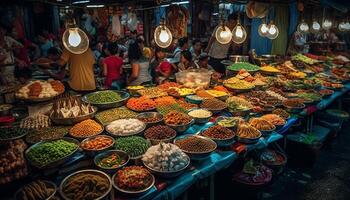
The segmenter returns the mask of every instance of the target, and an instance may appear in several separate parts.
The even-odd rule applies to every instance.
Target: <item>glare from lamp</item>
[[[329,30],[332,26],[332,21],[331,21],[327,19],[325,19],[322,24],[322,28],[325,30]]]
[[[347,20],[347,22],[345,22],[344,26],[345,30],[349,31],[350,29],[350,24]]]
[[[161,30],[159,37],[159,40],[164,43],[168,41],[170,37],[169,38],[169,34],[165,31],[167,30]]]
[[[320,30],[321,26],[320,25],[317,21],[313,21],[312,26],[312,30],[311,28],[312,32],[318,32]]]
[[[69,33],[68,42],[71,46],[76,47],[81,43],[81,38],[77,30],[78,29],[69,29]]]
[[[221,44],[227,44],[231,42],[232,37],[232,33],[228,27],[226,26],[219,26],[216,31],[215,34],[216,40]]]
[[[243,26],[242,26],[238,23],[235,28],[234,28],[232,32],[233,32],[233,36],[232,39],[234,43],[239,44],[243,43],[246,39],[247,35],[246,31]]]
[[[277,31],[275,25],[273,25],[273,27],[272,25],[268,31],[269,34],[274,35]]]
[[[339,31],[343,31],[341,32],[346,31],[346,23],[344,22],[340,22],[342,23],[339,23],[338,27]]]
[[[264,37],[268,34],[269,28],[268,30],[268,25],[265,23],[263,23],[259,26],[258,31],[259,35],[263,37]]]
[[[269,29],[268,33],[266,37],[272,40],[277,38],[279,34],[279,32],[278,28],[275,24],[271,23],[268,28],[269,28]]]
[[[243,36],[243,31],[241,26],[237,27],[237,28],[235,33],[236,37],[242,38]]]

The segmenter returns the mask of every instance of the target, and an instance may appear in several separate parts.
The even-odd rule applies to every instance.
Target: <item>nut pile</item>
[[[101,125],[95,121],[91,119],[87,119],[73,126],[69,131],[70,135],[74,136],[75,137],[88,137],[93,136],[99,134],[103,130]]]
[[[233,138],[235,135],[234,131],[231,130],[225,127],[219,125],[215,125],[202,132],[202,135],[209,138],[218,140],[229,139]]]
[[[162,140],[171,138],[175,136],[176,136],[176,131],[171,128],[167,126],[161,125],[157,125],[159,126],[154,126],[149,128],[145,131],[144,135],[147,139]]]
[[[207,118],[211,117],[212,113],[210,111],[203,109],[196,109],[191,111],[187,114],[190,115],[191,117],[198,118]]]
[[[215,143],[213,143],[207,140],[200,137],[194,136],[188,136],[188,137],[180,139],[175,141],[175,145],[176,145],[182,150],[186,152],[191,152],[198,153],[207,152],[215,150],[216,146]]]
[[[164,119],[166,124],[175,125],[182,125],[190,123],[192,119],[186,114],[178,112],[172,111],[165,115]]]
[[[227,104],[224,102],[220,100],[214,98],[212,99],[207,99],[202,102],[200,106],[202,108],[204,108],[210,110],[222,110],[227,108]]]

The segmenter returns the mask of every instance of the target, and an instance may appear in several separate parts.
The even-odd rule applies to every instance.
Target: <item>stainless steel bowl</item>
[[[232,135],[232,137],[224,139],[221,139],[213,138],[202,134],[208,129],[205,129],[201,131],[200,135],[204,136],[205,137],[209,138],[214,141],[217,145],[219,147],[225,147],[231,145],[235,142],[234,137],[235,139],[235,134]],[[227,129],[229,129],[228,127]],[[231,128],[230,130],[232,130]]]
[[[141,122],[142,120],[140,119],[145,118],[151,118],[158,117],[159,119],[158,121],[152,122],[143,122],[145,123],[147,127],[149,127],[157,125],[162,124],[164,119],[163,120],[163,116],[160,113],[156,112],[143,112],[145,113],[141,113],[136,116],[136,118],[140,120]]]
[[[110,177],[105,173],[101,171],[97,170],[89,169],[85,170],[81,170],[73,173],[64,178],[60,185],[59,190],[60,195],[66,200],[73,200],[69,198],[68,198],[64,192],[63,193],[63,188],[67,181],[68,180],[74,176],[81,173],[86,173],[100,175],[100,176],[105,178],[108,180],[109,184],[108,190],[100,197],[99,197],[94,200],[100,200],[105,198],[109,194],[112,189],[112,181]],[[88,192],[90,192],[89,190]]]
[[[68,142],[71,142],[77,145],[77,148],[68,155],[63,158],[60,159],[52,162],[45,165],[40,165],[40,163],[36,163],[30,160],[28,156],[28,152],[32,150],[35,147],[44,143],[51,142],[49,141],[45,141],[37,143],[31,146],[25,151],[25,155],[27,160],[30,164],[31,165],[37,168],[41,169],[54,168],[65,163],[67,161],[79,150],[79,141],[73,138],[66,137],[60,138]],[[57,140],[59,140],[58,138]]]
[[[302,105],[304,106],[298,107],[294,107],[288,106],[284,104],[282,105],[285,107],[287,112],[292,113],[296,113],[296,114],[301,112],[305,108],[305,104]]]
[[[146,139],[150,141],[151,145],[156,145],[160,143],[160,142],[167,143],[172,143],[175,137],[176,137],[176,133],[175,135],[169,138],[158,140],[160,139],[155,139],[147,138],[146,136]]]
[[[177,125],[167,124],[166,122],[166,125],[173,129],[177,132],[180,133],[184,132],[189,128],[190,128],[191,125],[194,124],[195,120],[193,118],[189,123],[181,125]]]
[[[240,136],[236,135],[236,140],[239,142],[246,144],[254,144],[258,142],[262,135],[260,132],[260,136],[255,138],[248,138],[238,137]]]
[[[127,165],[130,159],[129,155],[124,151],[116,150],[110,150],[100,153],[94,157],[94,162],[97,167],[103,171],[110,174],[114,173],[118,170],[122,168]],[[114,153],[116,154],[123,159],[127,161],[126,162],[116,167],[106,168],[108,167],[103,167],[97,164],[102,160],[102,159],[107,157]]]
[[[217,146],[217,144],[211,139],[203,136],[197,135],[184,135],[179,137],[174,140],[174,143],[175,145],[177,140],[185,138],[189,136],[193,136],[201,138],[208,141],[214,145],[214,148],[210,150],[204,152],[199,152],[187,151],[180,148],[183,152],[184,152],[189,156],[191,160],[198,160],[198,161],[206,159],[212,152],[216,150]]]
[[[90,96],[94,94],[98,94],[102,92],[100,91],[99,91],[87,94],[82,97],[82,99],[85,103],[89,103],[95,106],[96,106],[101,109],[105,109],[119,107],[124,105],[130,97],[129,93],[122,91],[110,90],[117,93],[121,96],[121,99],[117,101],[105,103],[94,103],[89,101],[88,98]]]
[[[187,114],[193,118],[195,122],[195,123],[200,124],[204,124],[208,122],[209,122],[209,121],[211,118],[213,114],[212,113],[212,112],[206,109],[202,108],[193,108],[195,109],[190,109]],[[204,110],[210,112],[210,116],[209,117],[201,118],[192,116],[189,114],[192,110],[193,111],[195,110]]]
[[[270,130],[259,130],[262,134],[263,136],[267,136],[272,134],[276,129],[276,127]]]
[[[61,118],[57,118],[53,117],[53,111],[50,115],[50,119],[56,124],[61,125],[73,125],[82,121],[93,118],[95,115],[97,111],[97,107],[93,106],[93,112],[89,113],[90,114],[82,115],[77,117]]]
[[[229,57],[230,59],[233,63],[242,62],[249,62],[249,56],[239,55],[230,55]]]
[[[182,174],[187,168],[190,164],[190,158],[186,155],[187,156],[186,160],[187,158],[187,163],[183,168],[176,171],[162,171],[156,170],[150,167],[143,162],[143,165],[153,174],[154,174],[159,177],[166,178],[173,178],[178,176]]]
[[[55,190],[46,198],[48,200],[54,197],[57,191],[57,187],[56,184],[50,181],[44,180],[42,180],[45,184],[47,188],[51,188]],[[16,192],[14,196],[14,199],[16,200],[23,199],[19,197],[19,196],[23,189],[23,187],[18,190]]]
[[[85,151],[87,155],[91,156],[95,156],[95,155],[112,148],[114,146],[115,142],[114,138],[110,136],[106,135],[95,135],[97,136],[90,137],[85,139],[81,142],[80,147]],[[92,150],[83,148],[83,144],[87,142],[96,138],[98,137],[105,137],[111,139],[112,139],[112,144],[104,148],[96,150]]]
[[[122,189],[118,187],[115,180],[117,177],[117,173],[115,173],[112,178],[112,183],[114,188],[119,191],[125,194],[136,196],[139,196],[144,194],[150,190],[154,185],[155,181],[155,179],[153,175],[153,174],[150,173],[151,177],[152,177],[152,181],[150,185],[144,189],[142,190],[134,191],[130,191]]]

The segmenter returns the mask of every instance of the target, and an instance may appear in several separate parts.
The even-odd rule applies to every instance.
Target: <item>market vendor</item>
[[[293,35],[290,40],[289,45],[287,51],[287,55],[294,55],[300,53],[306,53],[305,47],[306,41],[307,40],[306,35],[297,30]]]
[[[232,42],[227,44],[222,44],[217,41],[215,35],[215,30],[219,27],[216,27],[208,43],[208,47],[204,50],[209,54],[209,63],[215,70],[216,71],[222,74],[224,74],[226,70],[224,65],[221,62],[227,58],[228,52],[230,47],[233,43]],[[236,23],[237,15],[231,13],[228,17],[228,22],[227,20],[226,26],[231,30],[235,27]]]
[[[192,55],[190,51],[186,50],[181,52],[180,61],[177,66],[178,71],[182,71],[194,68],[195,66],[192,60]]]

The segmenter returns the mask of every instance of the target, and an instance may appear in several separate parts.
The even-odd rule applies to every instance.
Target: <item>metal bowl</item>
[[[114,173],[118,170],[122,168],[127,165],[130,159],[130,157],[125,151],[115,150],[110,150],[100,153],[94,157],[94,164],[100,169],[105,172],[110,174]],[[126,160],[126,162],[116,167],[106,168],[108,167],[103,167],[97,164],[102,160],[102,159],[109,156],[115,153],[120,157],[125,160]]]
[[[276,129],[276,127],[272,128],[274,129],[268,130],[259,130],[262,134],[263,136],[267,136],[272,134]]]
[[[136,116],[136,118],[140,120],[141,122],[142,120],[140,119],[145,118],[152,118],[157,117],[160,119],[154,122],[143,122],[145,123],[147,127],[149,127],[157,125],[162,124],[163,120],[164,120],[162,115],[160,113],[156,112],[143,112],[145,113],[141,113]]]
[[[283,105],[286,109],[287,112],[292,113],[299,113],[305,108],[305,104],[302,105],[304,106],[298,107],[294,107],[288,106],[284,104]]]
[[[260,134],[258,137],[254,138],[244,138],[237,135],[236,136],[236,140],[239,142],[247,144],[254,144],[258,142],[262,135],[260,131],[259,130]]]
[[[42,102],[49,101],[53,99],[54,99],[60,95],[64,93],[64,92],[60,93],[59,93],[54,96],[50,97],[38,98],[24,98],[18,97],[16,94],[16,99],[21,101],[30,102]]]
[[[49,141],[43,141],[35,144],[29,147],[25,152],[25,156],[27,160],[30,164],[31,165],[37,168],[41,169],[54,168],[65,163],[67,161],[79,150],[79,141],[73,138],[65,137],[62,138],[62,140],[73,143],[77,145],[77,148],[68,155],[65,156],[65,157],[47,164],[45,165],[41,165],[32,161],[28,158],[28,152],[34,148],[35,147],[44,143],[51,142]],[[59,140],[58,138],[57,140]]]
[[[55,190],[46,198],[48,200],[54,197],[57,191],[57,187],[56,184],[50,181],[44,180],[42,180],[45,184],[47,188],[51,188]],[[18,190],[16,192],[14,196],[14,199],[16,200],[23,199],[19,197],[19,196],[23,189],[23,187]]]
[[[7,116],[11,115],[11,109],[14,107],[10,104],[2,104],[1,106],[5,106],[6,105],[7,107],[7,108],[0,111],[0,116]]]
[[[152,181],[150,185],[142,190],[134,191],[130,191],[122,189],[118,187],[115,180],[117,177],[117,173],[115,173],[112,178],[112,183],[114,188],[119,191],[125,194],[131,195],[138,196],[142,195],[148,192],[154,185],[155,181],[155,177],[150,173],[151,178],[152,176]]]
[[[73,200],[69,198],[68,198],[64,192],[63,193],[63,188],[67,181],[68,180],[74,176],[81,173],[86,173],[99,175],[107,179],[109,183],[109,187],[107,191],[104,194],[94,200],[100,200],[105,198],[109,194],[112,189],[112,181],[110,177],[105,173],[101,171],[92,169],[89,169],[85,170],[81,170],[73,173],[64,178],[60,185],[59,190],[59,192],[62,198],[66,200]],[[91,191],[86,191],[89,192]]]
[[[81,143],[80,146],[87,154],[91,156],[95,156],[95,155],[107,150],[113,147],[115,143],[115,141],[113,137],[106,135],[98,135],[84,139]],[[112,144],[104,148],[96,150],[92,150],[83,148],[83,144],[87,142],[96,138],[98,137],[104,137],[112,139]]]
[[[224,147],[232,145],[235,141],[234,139],[235,137],[235,132],[232,136],[232,137],[224,139],[220,139],[214,138],[207,136],[203,135],[203,131],[204,132],[209,128],[206,128],[201,131],[200,135],[208,138],[212,140],[216,143],[218,147]],[[230,130],[232,130],[231,128]]]
[[[204,124],[208,122],[209,122],[209,121],[211,118],[213,114],[212,113],[212,112],[206,109],[202,108],[193,108],[195,109],[190,109],[187,114],[194,119],[195,123],[200,124]],[[205,118],[200,118],[192,116],[189,113],[194,110],[204,110],[210,112],[210,116]]]
[[[234,116],[239,116],[244,117],[248,116],[252,109],[250,108],[246,108],[248,109],[240,110],[235,110],[229,109],[229,110],[233,115]]]
[[[117,93],[123,98],[117,101],[105,103],[94,103],[89,101],[88,98],[90,96],[94,94],[98,94],[102,92],[100,91],[99,91],[87,94],[82,97],[82,100],[86,103],[90,103],[92,105],[96,106],[101,109],[105,109],[119,107],[124,105],[130,97],[129,93],[123,91],[111,90],[112,91]]]
[[[173,129],[177,132],[180,133],[184,132],[189,128],[190,128],[191,125],[194,124],[195,120],[193,118],[189,123],[181,125],[174,125],[165,123],[166,125]]]
[[[101,131],[92,135],[88,136],[76,136],[71,134],[70,130],[68,131],[70,132],[68,132],[70,136],[74,138],[79,140],[83,140],[87,138],[93,137],[99,135],[104,132],[104,125],[103,127],[100,123],[99,125],[101,126]]]
[[[169,138],[158,140],[160,139],[153,139],[145,137],[146,139],[150,141],[151,145],[156,145],[160,143],[160,142],[167,143],[172,143],[175,137],[176,137],[176,133],[175,135]]]
[[[107,126],[108,127],[111,123],[110,123],[107,125],[105,127],[106,132],[112,136],[117,137],[125,137],[137,135],[141,135],[144,131],[146,128],[146,123],[145,123],[141,121],[143,123],[143,127],[138,131],[129,133],[130,134],[120,134],[114,133],[108,130]],[[119,120],[121,120],[120,118]],[[115,121],[117,121],[116,119]]]
[[[230,59],[233,63],[242,62],[249,62],[249,56],[237,55],[230,55],[229,57]]]
[[[207,158],[212,152],[216,150],[217,146],[216,142],[215,142],[211,139],[210,138],[198,135],[184,135],[179,137],[174,140],[174,143],[175,145],[177,140],[185,138],[189,136],[193,136],[201,138],[208,141],[214,145],[215,147],[213,149],[203,152],[199,152],[187,151],[180,148],[183,152],[184,152],[189,156],[191,160],[203,160]]]
[[[143,165],[153,174],[154,174],[159,177],[166,178],[173,178],[178,176],[182,174],[187,168],[190,164],[190,160],[189,156],[185,155],[187,156],[186,160],[187,158],[187,163],[183,168],[176,171],[162,171],[156,170],[150,167],[143,162]]]
[[[151,112],[156,110],[156,107],[145,110],[136,110],[132,108],[126,107],[129,109],[135,112],[140,113],[147,112]]]
[[[219,116],[221,117],[216,118],[216,122],[215,120],[216,124],[220,125],[219,124],[219,122],[224,119],[231,118],[233,117]],[[237,126],[237,125],[236,121],[232,126],[222,126],[228,128],[232,130],[235,130]]]
[[[57,118],[53,117],[53,112],[51,112],[50,117],[50,118],[55,124],[62,125],[73,125],[82,121],[93,118],[95,115],[97,111],[97,107],[93,106],[93,112],[89,113],[90,114],[82,115],[77,117],[61,118]]]
[[[0,139],[0,144],[6,143],[10,141],[22,138],[27,135],[30,130],[31,132],[31,129],[24,129],[25,131],[24,130],[22,134],[15,137],[8,138],[4,139]],[[2,129],[9,129],[12,127],[3,126],[5,127],[0,127],[0,134],[2,131]]]

